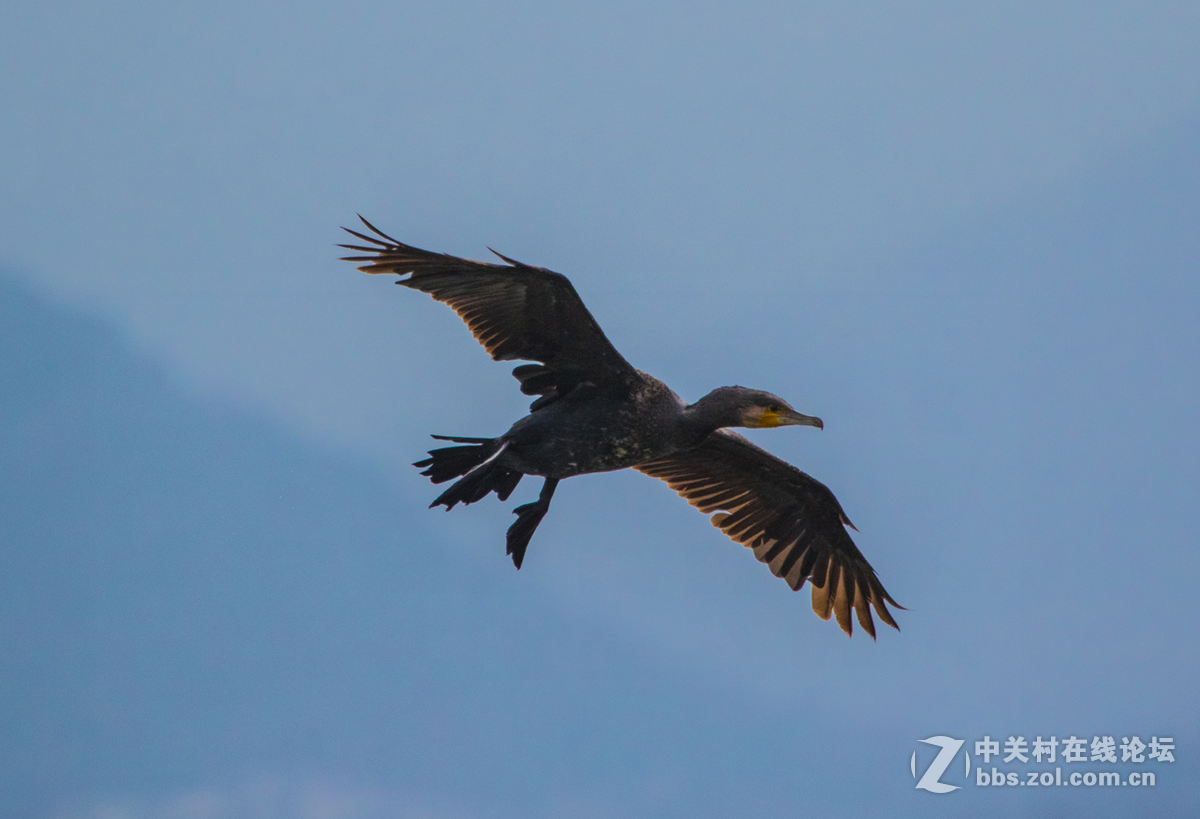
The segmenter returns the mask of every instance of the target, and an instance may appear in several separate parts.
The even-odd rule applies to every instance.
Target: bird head
[[[758,391],[748,391],[747,400],[740,408],[742,421],[742,426],[749,428],[772,428],[793,425],[805,425],[823,429],[823,423],[820,418],[803,414],[797,411],[782,399],[769,393]]]
[[[771,428],[792,425],[804,425],[824,428],[821,419],[800,413],[784,400],[773,394],[738,386],[717,388],[694,405],[709,419],[716,419],[716,427]]]

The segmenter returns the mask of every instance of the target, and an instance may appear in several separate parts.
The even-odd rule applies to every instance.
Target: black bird
[[[852,634],[851,607],[862,627],[875,638],[871,606],[886,624],[898,628],[885,603],[896,605],[844,528],[852,525],[830,489],[727,427],[823,426],[821,419],[801,414],[776,395],[737,386],[718,388],[689,406],[660,381],[631,366],[612,346],[566,276],[496,255],[507,264],[484,263],[418,249],[392,239],[359,216],[371,235],[343,228],[368,244],[339,246],[367,254],[345,257],[366,273],[408,276],[396,282],[451,306],[495,361],[530,360],[512,371],[524,394],[536,396],[529,413],[498,438],[432,437],[460,445],[430,450],[428,459],[416,463],[435,485],[457,478],[430,506],[474,503],[493,491],[505,501],[525,474],[545,477],[539,500],[515,508],[517,520],[507,532],[507,550],[518,570],[534,531],[544,516],[559,480],[576,475],[630,467],[663,481],[712,520],[729,538],[748,547],[795,591],[811,579],[813,611],[827,621],[833,614],[845,633]]]

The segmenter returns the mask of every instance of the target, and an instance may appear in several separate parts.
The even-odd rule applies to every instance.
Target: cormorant
[[[518,570],[534,531],[546,513],[558,482],[571,476],[630,467],[663,481],[704,514],[731,539],[752,549],[756,558],[796,591],[811,579],[813,612],[826,621],[833,615],[844,632],[852,634],[851,607],[862,627],[875,638],[871,606],[886,624],[898,628],[885,603],[896,605],[844,528],[852,525],[830,489],[727,428],[802,425],[824,428],[821,419],[801,414],[776,395],[737,386],[717,388],[690,406],[660,381],[631,366],[613,347],[565,275],[497,255],[505,264],[484,263],[418,249],[391,238],[359,216],[371,235],[343,228],[368,245],[339,245],[368,255],[345,256],[366,273],[408,276],[396,282],[451,306],[494,360],[533,360],[512,370],[524,394],[536,396],[529,413],[498,438],[432,437],[459,445],[430,450],[429,458],[416,463],[435,485],[457,478],[430,506],[474,503],[493,491],[505,501],[525,474],[545,478],[538,500],[515,508],[516,521],[507,532],[507,551]]]

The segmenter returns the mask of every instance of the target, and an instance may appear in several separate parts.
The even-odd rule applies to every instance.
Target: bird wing
[[[797,591],[811,578],[813,612],[827,621],[833,613],[843,631],[852,635],[851,607],[862,627],[874,638],[875,629],[870,610],[871,606],[885,623],[899,629],[885,603],[901,607],[888,594],[844,527],[851,524],[831,491],[820,482],[735,433],[721,429],[709,435],[700,446],[636,466],[636,470],[662,480],[701,512],[714,513],[711,522],[736,542],[753,549],[756,558]]]
[[[388,236],[359,216],[374,236],[343,228],[369,245],[339,245],[368,255],[344,256],[345,261],[364,262],[358,269],[371,274],[390,273],[409,276],[396,283],[423,292],[452,307],[495,361],[522,360],[541,362],[514,368],[524,393],[543,396],[533,403],[536,409],[586,383],[603,388],[626,385],[636,378],[636,371],[613,347],[566,277],[546,269],[523,264],[498,254],[504,265],[469,260],[415,248]]]

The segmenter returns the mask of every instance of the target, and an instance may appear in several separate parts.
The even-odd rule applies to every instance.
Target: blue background
[[[44,3],[0,10],[0,813],[66,819],[657,817],[1191,815],[1200,801],[1196,493],[1200,478],[1200,9],[1172,3],[837,4],[571,3]],[[691,400],[724,383],[776,391],[827,428],[764,431],[753,438],[830,485],[862,533],[855,538],[899,602],[901,633],[846,637],[664,486],[632,472],[585,477],[563,484],[519,574],[502,552],[511,503],[427,512],[435,490],[410,467],[436,434],[498,435],[528,403],[446,308],[337,261],[340,230],[357,212],[414,245],[484,259],[487,248],[568,274],[619,351]],[[937,733],[974,742],[988,736],[1173,736],[1177,762],[1114,767],[1157,772],[1156,788],[964,789],[942,797],[915,790],[909,757],[928,765]],[[961,754],[944,778],[961,785]]]

